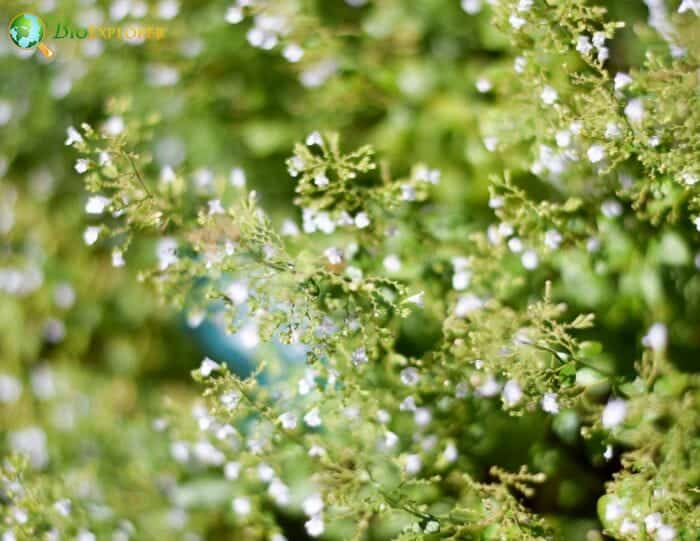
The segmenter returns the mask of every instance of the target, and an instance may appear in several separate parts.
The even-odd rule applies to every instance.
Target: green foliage
[[[311,3],[298,1],[181,4],[169,1],[145,5],[145,21],[159,21],[169,30],[164,43],[61,43],[54,64],[2,51],[0,63],[9,75],[0,88],[0,118],[6,126],[2,148],[0,310],[0,431],[0,511],[2,540],[67,539],[397,539],[696,539],[700,526],[700,378],[698,371],[700,299],[700,131],[697,1],[655,2],[624,9],[577,0],[464,1]],[[85,8],[69,2],[51,17],[119,18],[119,2]],[[236,354],[214,347],[235,335]],[[126,20],[139,20],[138,8],[130,5]],[[29,81],[26,97],[17,91],[19,81]],[[200,339],[212,327],[219,338]]]

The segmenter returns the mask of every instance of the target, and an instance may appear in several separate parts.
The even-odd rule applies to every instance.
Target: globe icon
[[[41,43],[44,36],[44,25],[41,19],[36,15],[29,13],[21,13],[12,19],[9,26],[9,35],[14,44],[20,48],[27,49],[38,47],[41,53],[48,57],[52,56],[53,52]]]

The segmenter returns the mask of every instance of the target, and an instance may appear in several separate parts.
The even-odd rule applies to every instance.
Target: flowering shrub
[[[38,66],[16,58],[2,61],[42,76],[29,100],[59,119],[58,126],[31,125],[17,94],[0,102],[0,119],[13,130],[4,149],[0,231],[7,262],[0,271],[3,370],[0,381],[2,539],[202,539],[612,539],[692,540],[700,530],[700,416],[698,367],[700,299],[700,142],[698,2],[646,1],[628,11],[577,0],[377,2],[348,1],[336,5],[256,1],[196,7],[166,0],[153,4],[114,1],[105,12],[114,20],[154,17],[168,22],[172,47],[166,52],[153,43],[82,45],[82,51],[60,63]],[[234,353],[216,346],[234,336]],[[39,135],[51,143],[49,152],[36,147]],[[144,89],[130,85],[142,72]]]

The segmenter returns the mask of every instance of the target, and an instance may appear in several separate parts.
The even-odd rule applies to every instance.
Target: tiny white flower
[[[461,7],[467,14],[474,15],[480,12],[482,8],[482,0],[461,0]]]
[[[354,219],[355,225],[357,228],[361,229],[365,228],[370,225],[370,220],[368,216],[365,212],[361,212],[356,215]]]
[[[231,300],[234,305],[239,305],[243,304],[248,300],[249,294],[247,285],[244,281],[235,281],[228,285],[225,291],[226,296]]]
[[[384,436],[384,444],[386,448],[390,449],[396,446],[396,445],[399,441],[399,437],[393,432],[391,431],[387,431]]]
[[[541,407],[546,413],[555,414],[559,412],[559,406],[557,400],[557,396],[555,393],[547,392],[542,396]]]
[[[199,371],[202,376],[207,377],[214,371],[217,371],[221,369],[221,365],[218,363],[207,357],[205,357],[202,361],[200,366]]]
[[[400,378],[403,384],[410,386],[414,386],[418,383],[420,379],[420,375],[418,371],[415,367],[407,367],[402,370],[400,374]]]
[[[676,537],[676,532],[674,528],[670,525],[662,524],[658,529],[656,535],[656,541],[673,541]]]
[[[317,131],[313,132],[307,136],[306,141],[305,141],[307,146],[311,146],[315,145],[322,146],[323,144],[323,140],[321,134]]]
[[[310,517],[317,515],[323,511],[324,507],[324,503],[322,498],[320,494],[315,493],[305,498],[302,502],[302,509],[306,515]]]
[[[492,90],[492,84],[490,80],[484,77],[482,77],[476,80],[475,86],[479,93],[486,93]]]
[[[88,198],[85,208],[86,213],[91,214],[97,215],[102,214],[109,204],[110,204],[111,200],[104,196],[100,195],[96,195]]]
[[[236,24],[241,22],[244,18],[243,9],[239,5],[235,5],[227,8],[224,18],[227,23],[232,24]]]
[[[615,76],[614,81],[614,89],[617,91],[621,90],[633,83],[633,79],[626,73],[622,72],[618,72]]]
[[[578,37],[576,48],[577,51],[584,55],[586,55],[590,53],[593,47],[589,36],[582,35]]]
[[[318,187],[324,187],[328,185],[329,184],[329,180],[325,173],[320,173],[314,177],[314,184]]]
[[[421,457],[417,454],[409,454],[404,457],[404,471],[410,475],[414,475],[421,471],[422,466],[422,462]]]
[[[112,262],[112,266],[117,268],[125,266],[125,262],[122,251],[118,249],[114,249],[112,252],[112,257],[111,255]]]
[[[250,514],[251,510],[251,505],[250,500],[246,497],[236,497],[233,501],[232,506],[235,513],[240,516],[244,517]]]
[[[497,395],[500,391],[501,387],[492,375],[489,375],[485,381],[476,389],[477,395],[484,397],[492,397]]]
[[[295,222],[290,219],[286,219],[282,225],[281,234],[284,236],[297,237],[300,233],[299,228]]]
[[[522,254],[521,258],[521,262],[524,268],[528,270],[533,270],[537,268],[539,264],[539,258],[536,252],[532,250],[527,250]]]
[[[240,463],[232,461],[228,462],[224,465],[224,475],[227,480],[234,480],[238,479],[240,473],[241,467]]]
[[[483,138],[483,142],[485,147],[489,152],[493,152],[497,149],[498,143],[499,141],[497,137],[493,136],[486,136]]]
[[[305,523],[305,528],[309,536],[314,537],[318,537],[324,533],[325,527],[322,515],[318,515],[313,517],[312,517],[307,521]]]
[[[67,127],[67,137],[65,141],[65,146],[71,146],[77,143],[82,143],[83,139],[79,132],[72,126]]]
[[[338,265],[343,262],[344,254],[342,249],[334,247],[328,247],[324,252],[324,254],[331,265]]]
[[[513,237],[509,239],[507,244],[510,251],[514,253],[519,253],[523,251],[524,246],[521,239],[517,237]]]
[[[327,453],[326,452],[324,448],[315,444],[313,444],[309,450],[308,455],[311,457],[318,457],[323,456]]]
[[[540,95],[542,102],[546,105],[552,105],[557,101],[558,97],[558,93],[553,87],[549,86],[545,86],[542,91]]]
[[[224,214],[224,209],[219,199],[214,199],[209,201],[208,202],[208,214],[211,215]]]
[[[452,280],[452,287],[458,291],[462,291],[466,289],[469,285],[471,281],[471,272],[467,270],[460,270],[453,275]]]
[[[457,460],[458,456],[458,451],[456,445],[450,441],[446,446],[444,451],[442,455],[446,462],[451,463]]]
[[[409,297],[405,299],[405,302],[408,303],[421,307],[424,305],[424,295],[425,295],[423,291],[420,292]]]
[[[401,184],[401,199],[404,201],[415,201],[417,196],[416,195],[416,191],[414,187],[408,184]]]
[[[546,231],[544,239],[544,243],[548,248],[552,250],[556,250],[560,245],[563,239],[561,233],[555,229],[550,229]]]
[[[386,270],[391,273],[398,273],[401,269],[401,260],[396,254],[390,254],[385,257],[383,261],[383,265]]]
[[[526,20],[519,16],[515,14],[513,14],[509,17],[509,21],[510,25],[516,30],[520,30],[519,29],[526,24]]]
[[[463,318],[477,310],[479,310],[484,304],[482,300],[478,297],[472,294],[468,294],[459,297],[455,309],[455,315],[458,317]]]
[[[688,11],[692,11],[696,15],[700,15],[700,0],[682,0],[682,1],[678,9],[678,13],[682,14]]]
[[[606,37],[604,32],[602,32],[598,31],[593,34],[593,44],[596,48],[600,48],[604,46],[605,44]]]
[[[502,397],[504,403],[508,406],[513,406],[517,404],[521,400],[523,395],[522,390],[520,386],[516,380],[510,380],[506,382],[503,388]]]
[[[231,185],[238,188],[243,188],[246,184],[246,177],[245,173],[243,169],[239,167],[233,167],[229,175],[229,181]]]
[[[368,362],[368,358],[365,347],[362,347],[355,350],[352,354],[352,363],[356,366],[367,363]]]
[[[625,509],[624,505],[619,500],[615,499],[610,501],[606,504],[605,511],[605,519],[612,522],[617,521],[624,516]]]
[[[626,401],[619,399],[611,399],[606,405],[602,414],[602,426],[607,429],[612,429],[620,425],[625,419],[627,412],[627,408]]]
[[[556,133],[555,137],[557,145],[561,148],[565,148],[569,146],[571,142],[571,132],[567,130],[561,130]]]
[[[289,504],[290,498],[290,492],[288,487],[279,479],[275,478],[276,479],[272,479],[268,488],[268,493],[271,498],[280,506],[285,506]]]
[[[700,181],[700,176],[694,173],[688,172],[682,172],[681,176],[683,183],[689,186],[693,186],[694,185]]]
[[[85,173],[89,168],[90,162],[86,159],[81,158],[76,160],[76,162],[74,166],[75,171],[81,174]]]
[[[322,422],[320,415],[319,409],[315,407],[306,413],[304,417],[304,421],[306,425],[313,428],[321,426]]]
[[[297,43],[291,43],[286,45],[282,53],[285,59],[291,63],[295,63],[299,61],[304,55],[304,50]]]
[[[607,122],[606,127],[605,133],[604,135],[606,139],[611,140],[617,139],[621,136],[622,132],[619,125],[615,122]]]
[[[613,457],[613,449],[612,445],[607,445],[603,454],[604,459],[607,461],[611,460]]]
[[[624,112],[631,124],[640,124],[645,116],[644,101],[640,98],[636,98],[629,101],[624,110]]]
[[[58,513],[65,517],[69,516],[71,509],[72,505],[70,499],[62,499],[54,502],[54,507]]]
[[[120,116],[114,115],[109,117],[102,126],[102,130],[108,135],[113,136],[119,135],[124,130],[125,126],[124,119]]]
[[[292,430],[296,428],[297,424],[297,417],[295,413],[291,412],[286,412],[281,415],[278,418],[283,428],[288,430]]]
[[[644,522],[647,533],[652,533],[656,531],[663,523],[661,514],[657,512],[648,515],[644,518]]]
[[[22,393],[22,383],[17,378],[4,374],[0,374],[0,403],[11,404],[18,401]]]
[[[587,157],[591,163],[599,163],[605,158],[606,154],[605,147],[599,144],[591,145],[587,151]]]
[[[662,323],[654,323],[649,329],[642,340],[642,344],[656,352],[662,351],[666,349],[668,337],[668,331],[666,325]]]
[[[601,206],[601,211],[604,216],[608,218],[614,218],[618,217],[622,214],[623,210],[622,206],[616,199],[610,199],[603,202]]]

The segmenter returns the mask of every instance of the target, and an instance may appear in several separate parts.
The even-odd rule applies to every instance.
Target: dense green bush
[[[700,417],[698,363],[700,348],[700,1],[588,2],[581,0],[466,0],[382,1],[240,0],[236,3],[120,0],[48,2],[1,7],[5,19],[30,8],[45,18],[52,61],[0,41],[0,125],[0,249],[0,504],[2,541],[24,540],[455,539],[696,540],[700,531]],[[158,25],[166,29],[162,41],[51,39],[58,23],[76,26]]]

